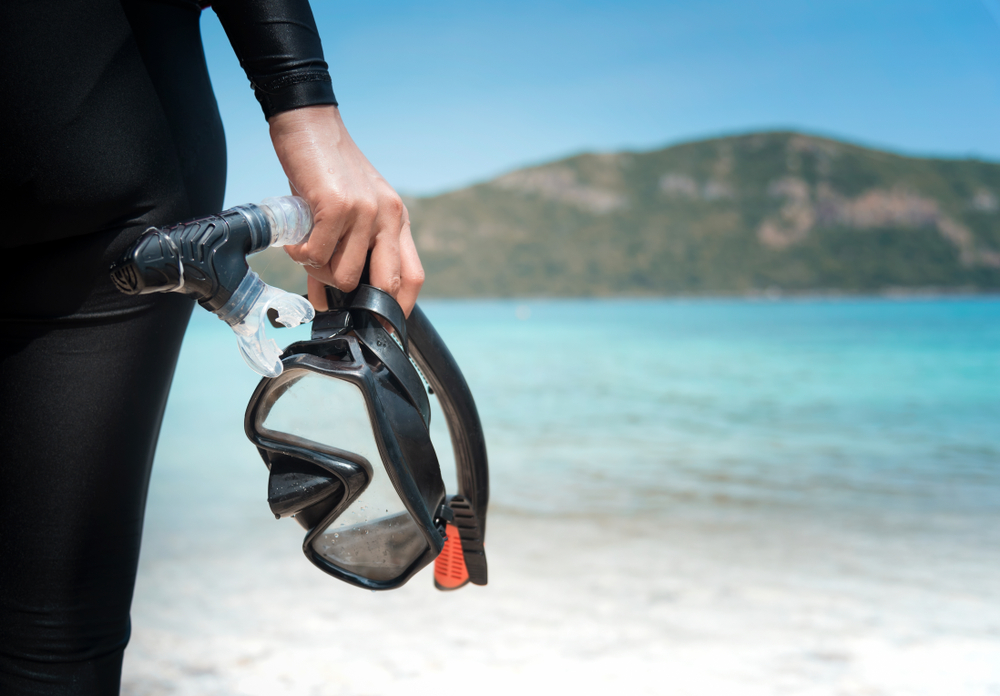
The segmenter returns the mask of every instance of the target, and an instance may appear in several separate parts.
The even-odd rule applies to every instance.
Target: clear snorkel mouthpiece
[[[257,373],[267,377],[275,377],[282,373],[281,352],[276,341],[266,335],[267,314],[269,309],[276,309],[277,321],[287,327],[293,327],[313,320],[315,312],[311,304],[303,297],[266,284],[251,270],[245,277],[227,305],[223,309],[230,308],[225,314],[218,312],[220,318],[230,325],[236,336],[239,350],[247,364]]]
[[[281,350],[275,340],[266,336],[267,314],[269,309],[276,309],[278,322],[289,328],[314,320],[315,312],[311,304],[303,297],[264,283],[251,269],[241,282],[227,304],[216,314],[234,330],[240,352],[247,364],[257,373],[267,377],[275,377],[282,373]],[[270,246],[277,247],[301,243],[307,239],[312,229],[313,220],[310,208],[304,199],[294,196],[268,197],[259,206],[268,221],[270,229]]]
[[[163,228],[149,228],[112,268],[112,278],[118,289],[127,294],[144,294],[158,292],[176,292],[194,296],[202,306],[216,314],[233,329],[241,353],[249,366],[264,377],[275,377],[282,372],[281,353],[276,342],[266,336],[267,310],[274,309],[281,324],[291,327],[314,320],[315,310],[305,298],[266,284],[248,266],[246,257],[270,246],[282,246],[304,242],[312,231],[313,219],[307,201],[295,196],[266,198],[260,205],[239,206],[215,215]]]

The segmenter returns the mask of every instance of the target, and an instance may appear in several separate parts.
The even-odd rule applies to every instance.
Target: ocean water
[[[920,517],[954,513],[996,515],[1000,498],[1000,304],[995,301],[840,301],[558,302],[518,305],[474,303],[431,306],[431,313],[449,337],[476,391],[496,461],[497,504],[559,513],[635,514],[664,512],[676,506],[766,508],[794,515],[912,513]]]
[[[257,380],[240,359],[227,326],[197,309],[183,349],[156,456],[125,676],[126,694],[435,693],[441,679],[466,676],[494,685],[486,693],[543,693],[554,678],[584,694],[625,687],[636,693],[1000,694],[1000,298],[929,299],[434,301],[421,303],[462,366],[478,402],[490,453],[492,493],[488,543],[491,585],[438,595],[422,575],[398,592],[372,595],[329,580],[303,559],[299,526],[271,518],[265,500],[267,471],[242,433],[243,410]],[[472,621],[427,631],[441,616],[460,610]],[[439,411],[432,431],[445,461],[449,450]],[[366,657],[345,653],[344,643],[376,646]],[[274,332],[283,343],[304,335],[299,329]]]

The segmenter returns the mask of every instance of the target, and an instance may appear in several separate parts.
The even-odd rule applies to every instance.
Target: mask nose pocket
[[[321,520],[340,503],[344,495],[345,489],[343,482],[329,471],[317,465],[286,454],[272,452],[267,454],[270,464],[270,473],[268,481],[268,503],[273,514],[278,518],[293,516],[308,529],[308,520]]]

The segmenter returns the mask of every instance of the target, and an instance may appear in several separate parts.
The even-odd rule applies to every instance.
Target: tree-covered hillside
[[[426,296],[612,295],[830,290],[869,292],[897,288],[935,288],[1000,289],[1000,165],[986,162],[910,158],[807,135],[785,132],[754,134],[689,143],[647,153],[588,154],[510,173],[492,181],[430,198],[407,199],[415,238],[427,273]],[[273,257],[255,262],[271,280],[289,286],[289,264]]]

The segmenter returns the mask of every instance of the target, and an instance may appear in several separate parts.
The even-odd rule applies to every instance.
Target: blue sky
[[[508,170],[585,151],[645,150],[700,137],[761,129],[794,128],[912,154],[1000,159],[1000,0],[704,0],[700,2],[406,2],[356,3],[312,0],[344,119],[359,145],[390,182],[404,194],[431,194],[490,178]],[[288,190],[269,143],[266,123],[215,15],[207,10],[202,21],[206,53],[230,144],[227,205],[256,201]]]

